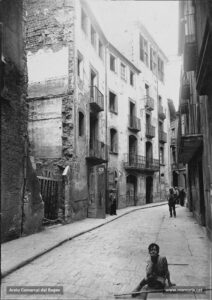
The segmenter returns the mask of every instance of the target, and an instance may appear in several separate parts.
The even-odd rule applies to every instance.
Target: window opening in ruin
[[[78,53],[77,64],[77,74],[80,79],[83,79],[83,60],[82,56]]]
[[[81,136],[81,138],[84,134],[84,114],[81,112],[79,112],[79,136]]]

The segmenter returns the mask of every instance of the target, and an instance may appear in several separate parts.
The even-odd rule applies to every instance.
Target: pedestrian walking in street
[[[180,205],[183,206],[184,206],[185,198],[186,194],[183,188],[180,190],[179,196],[180,200]]]
[[[146,285],[151,288],[158,289],[164,289],[166,285],[166,279],[169,287],[176,285],[171,282],[170,277],[170,273],[168,267],[168,263],[166,257],[162,256],[159,255],[159,247],[157,244],[153,243],[148,246],[150,258],[147,264],[146,271],[146,276],[138,285],[133,291],[132,293],[138,292]],[[132,294],[132,297],[136,297],[138,295],[136,294]]]
[[[116,210],[116,198],[115,193],[112,193],[111,191],[110,195],[109,200],[110,198],[110,215],[117,215]]]
[[[174,214],[174,217],[176,217],[176,208],[175,210],[176,197],[174,196],[174,192],[172,188],[169,189],[168,201],[170,216],[171,218]]]

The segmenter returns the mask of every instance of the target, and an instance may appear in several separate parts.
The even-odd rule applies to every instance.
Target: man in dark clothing
[[[116,197],[114,193],[110,193],[110,199],[109,197],[110,201],[110,215],[117,215],[116,210]]]
[[[157,244],[153,243],[151,244],[150,244],[148,248],[150,256],[150,260],[148,262],[146,269],[146,276],[133,291],[133,292],[137,292],[141,290],[145,285],[148,285],[148,287],[156,289],[164,289],[166,284],[166,279],[168,282],[168,286],[172,286],[175,285],[171,283],[169,270],[168,269],[168,265],[166,257],[163,257],[159,255],[159,247]],[[136,294],[132,294],[132,297],[136,297]]]
[[[183,188],[182,191],[181,189],[179,195],[180,201],[180,205],[183,206],[184,206],[185,196],[186,194]]]
[[[174,192],[172,188],[169,189],[168,201],[170,216],[171,218],[174,213],[174,217],[176,217],[176,212],[175,208],[176,200],[174,194]]]

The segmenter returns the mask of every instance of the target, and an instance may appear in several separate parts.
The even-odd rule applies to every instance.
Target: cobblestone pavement
[[[147,247],[152,242],[157,242],[160,246],[160,253],[167,256],[172,281],[179,285],[187,286],[202,285],[209,286],[211,277],[210,258],[210,244],[203,229],[196,223],[188,209],[177,206],[177,218],[169,218],[167,205],[148,209],[135,211],[93,231],[84,234],[64,244],[9,275],[2,280],[2,299],[114,299],[114,294],[119,293],[130,292],[145,274],[145,268],[148,257]],[[12,295],[6,294],[6,286],[42,286],[46,285],[53,286],[63,286],[64,295]],[[212,299],[210,294],[191,295],[185,294],[178,295],[158,294],[149,294],[147,299]],[[131,297],[125,297],[121,299],[128,299]]]

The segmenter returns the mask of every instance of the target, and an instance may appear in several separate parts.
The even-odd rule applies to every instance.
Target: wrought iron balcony
[[[160,130],[159,133],[159,141],[162,143],[167,143],[167,133],[163,132],[165,131]]]
[[[199,149],[202,147],[203,143],[203,138],[201,122],[200,117],[199,105],[197,104],[187,104],[188,108],[188,111],[187,115],[184,115],[180,114],[180,118],[179,123],[177,144],[178,148],[178,161],[184,163],[188,163]]]
[[[166,120],[166,115],[163,109],[163,106],[161,105],[159,105],[158,114],[160,119],[164,120],[165,118]]]
[[[89,153],[86,159],[94,165],[97,164],[99,164],[107,162],[108,158],[108,146],[102,142],[98,140],[93,140],[95,141],[90,141],[89,149]]]
[[[104,97],[102,93],[100,92],[96,86],[90,86],[90,107],[94,113],[97,113],[104,110]]]
[[[171,138],[171,147],[175,147],[176,145],[176,138]]]
[[[150,110],[154,110],[154,99],[151,97],[147,95],[146,95],[144,99],[145,103],[145,107],[146,109],[152,111]]]
[[[124,165],[125,169],[129,170],[133,170],[139,172],[154,172],[159,171],[159,160],[155,159],[148,159],[144,156],[137,155],[131,154],[125,154],[124,157]]]
[[[141,130],[141,126],[140,119],[134,116],[130,115],[129,116],[129,129],[133,131],[139,131]]]
[[[180,113],[183,114],[188,114],[189,109],[189,105],[187,100],[182,100],[181,98],[180,107]]]
[[[149,124],[147,124],[146,127],[146,137],[150,138],[154,138],[155,136],[155,127]]]

